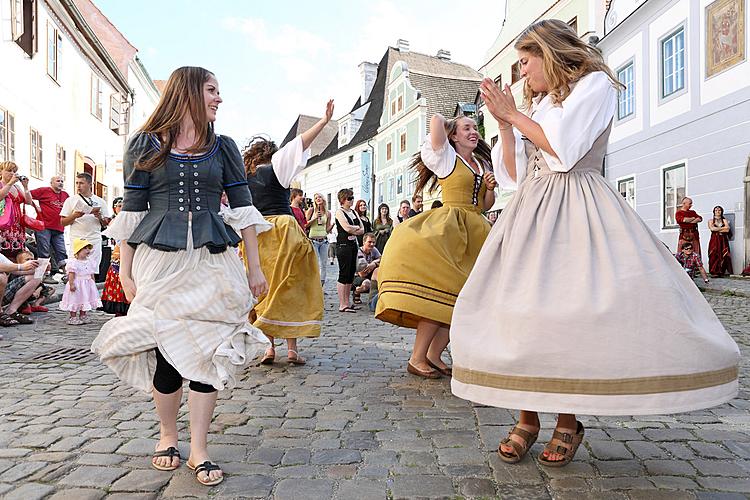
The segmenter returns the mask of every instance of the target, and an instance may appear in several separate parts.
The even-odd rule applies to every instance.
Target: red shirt
[[[41,212],[37,217],[44,222],[45,228],[62,232],[64,229],[60,221],[60,213],[64,202],[70,195],[64,191],[57,193],[50,187],[44,187],[31,190],[32,198],[39,201]]]
[[[306,217],[302,209],[301,208],[292,206],[291,208],[296,219],[302,228],[304,230],[305,230],[306,222],[307,222]]]
[[[685,218],[696,218],[700,216],[693,210],[681,210],[676,211],[675,217],[677,222],[681,229],[686,230],[697,230],[699,224],[695,223],[691,223],[683,222]]]

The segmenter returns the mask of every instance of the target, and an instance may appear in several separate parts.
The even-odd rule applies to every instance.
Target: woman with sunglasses
[[[337,286],[339,301],[339,312],[355,312],[356,310],[350,303],[351,290],[355,275],[358,246],[357,237],[364,234],[364,226],[356,210],[352,209],[354,198],[353,191],[349,189],[343,189],[338,192],[340,207],[336,212],[337,239],[336,246],[336,255],[339,265],[339,276]]]

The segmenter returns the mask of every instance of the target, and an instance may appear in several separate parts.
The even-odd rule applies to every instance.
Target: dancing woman
[[[238,148],[230,137],[214,135],[213,123],[222,100],[215,75],[200,67],[181,67],[171,74],[155,111],[129,143],[124,158],[125,191],[123,209],[104,234],[120,243],[120,281],[130,305],[128,315],[107,321],[91,348],[123,381],[136,388],[153,393],[160,424],[160,438],[151,463],[157,470],[170,471],[179,467],[177,416],[181,403],[183,379],[189,379],[190,455],[186,465],[195,471],[198,482],[211,486],[223,481],[222,469],[210,460],[207,449],[207,435],[217,398],[217,391],[235,386],[235,371],[249,362],[267,347],[269,341],[247,319],[256,298],[269,288],[259,265],[256,234],[271,227],[253,206]],[[241,237],[219,217],[221,191],[226,191]],[[245,243],[249,264],[247,273],[233,247],[241,241]]]
[[[275,359],[274,338],[283,338],[287,340],[287,361],[295,365],[304,365],[307,361],[298,353],[297,338],[319,336],[323,317],[323,295],[315,250],[295,218],[289,205],[291,181],[305,166],[309,157],[309,147],[330,120],[334,110],[333,100],[327,102],[325,114],[315,125],[279,150],[273,141],[255,137],[243,153],[248,183],[255,205],[268,222],[272,224],[272,229],[258,237],[262,269],[269,282],[269,293],[260,299],[254,310],[255,326],[262,329],[272,342],[261,360],[262,364],[273,364]]]
[[[398,325],[417,329],[412,353],[407,366],[409,373],[428,378],[439,378],[441,374],[450,376],[451,370],[440,358],[449,341],[449,329],[455,301],[491,228],[481,212],[493,206],[496,182],[491,169],[490,147],[481,139],[474,119],[461,117],[447,121],[438,113],[431,118],[430,133],[412,163],[418,175],[415,192],[422,192],[426,186],[432,193],[440,184],[444,206],[413,218],[407,218],[394,229],[384,252],[379,273],[379,293],[376,318]]]
[[[502,136],[493,151],[499,185],[519,189],[494,226],[458,299],[450,332],[454,362],[453,393],[462,398],[492,406],[522,410],[520,420],[498,449],[502,461],[519,462],[539,435],[538,411],[559,413],[557,428],[538,460],[544,465],[560,467],[570,462],[582,440],[585,430],[574,414],[617,415],[673,413],[708,407],[727,401],[737,395],[739,350],[696,287],[677,263],[672,254],[600,174],[620,86],[597,49],[580,40],[566,22],[545,19],[527,27],[516,43],[524,85],[525,114],[518,111],[508,85],[502,92],[488,78],[480,85],[489,111],[498,121]]]

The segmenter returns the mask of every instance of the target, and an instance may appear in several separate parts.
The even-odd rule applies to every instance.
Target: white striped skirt
[[[236,381],[235,372],[250,362],[271,345],[265,335],[248,321],[248,315],[256,303],[248,287],[245,269],[237,253],[230,248],[220,254],[211,254],[205,246],[195,250],[189,233],[187,250],[168,252],[153,249],[144,244],[139,245],[134,256],[132,272],[137,291],[127,316],[114,318],[106,323],[90,348],[121,380],[138,389],[150,393],[156,364],[155,349],[159,349],[167,361],[186,379],[212,385],[218,390],[234,387]]]

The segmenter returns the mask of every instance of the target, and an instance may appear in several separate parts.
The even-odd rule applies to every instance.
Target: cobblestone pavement
[[[39,316],[36,325],[2,330],[6,340],[0,341],[0,496],[9,499],[136,499],[185,497],[305,499],[480,498],[734,499],[750,496],[750,403],[748,357],[750,346],[750,297],[709,292],[707,298],[743,350],[742,391],[738,399],[715,409],[678,415],[629,418],[582,417],[587,436],[573,464],[559,470],[540,467],[534,458],[551,435],[552,416],[544,417],[542,434],[527,458],[519,465],[505,465],[493,452],[514,421],[512,411],[477,406],[450,395],[449,380],[427,381],[407,375],[404,368],[413,332],[379,323],[366,311],[341,315],[334,309],[335,294],[333,280],[326,289],[326,317],[323,337],[300,343],[309,365],[300,368],[286,364],[284,348],[278,350],[282,360],[272,367],[253,366],[246,370],[238,387],[221,395],[209,438],[211,455],[228,473],[223,485],[211,489],[200,486],[185,466],[170,474],[150,469],[148,456],[154,449],[158,426],[150,397],[124,386],[94,358],[68,362],[46,362],[33,359],[60,347],[87,348],[107,316],[97,313],[95,322],[80,329],[64,326],[64,315],[58,311]],[[187,414],[180,413],[181,439],[187,439]],[[188,451],[184,441],[179,445],[185,457]]]

